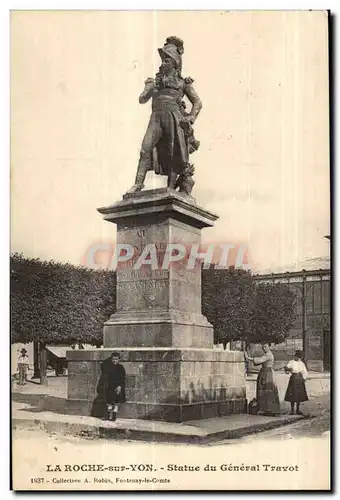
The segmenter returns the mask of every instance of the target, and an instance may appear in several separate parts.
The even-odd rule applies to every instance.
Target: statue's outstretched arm
[[[145,82],[145,87],[139,98],[139,103],[142,104],[143,104],[149,101],[150,97],[151,98],[154,91],[155,86],[155,82],[153,78],[148,78]]]
[[[188,117],[191,123],[194,123],[196,119],[202,108],[202,103],[198,95],[191,84],[187,84],[185,87],[185,94],[191,103],[192,107]]]

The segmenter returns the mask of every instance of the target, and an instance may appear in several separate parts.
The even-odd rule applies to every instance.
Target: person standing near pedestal
[[[92,416],[115,421],[116,419],[120,403],[126,402],[125,387],[126,373],[124,367],[119,363],[120,357],[119,353],[114,352],[113,354],[102,363],[101,368],[102,373],[97,388],[97,396],[93,403],[91,414]]]
[[[276,416],[280,414],[280,405],[278,389],[274,379],[274,373],[273,369],[274,365],[274,357],[271,351],[268,343],[264,343],[262,347],[264,354],[258,357],[250,357],[246,352],[245,355],[246,359],[253,362],[256,365],[262,365],[262,366],[257,378],[256,394],[256,398],[258,405],[258,411],[263,414]]]
[[[302,412],[300,410],[300,403],[303,402],[308,401],[308,396],[306,391],[305,380],[307,379],[308,373],[305,365],[302,359],[303,355],[301,351],[297,350],[295,353],[294,359],[288,362],[288,363],[285,367],[285,372],[291,374],[285,396],[285,401],[290,402],[291,406],[291,414],[295,414],[294,409],[294,404],[296,404],[296,415],[302,415]]]

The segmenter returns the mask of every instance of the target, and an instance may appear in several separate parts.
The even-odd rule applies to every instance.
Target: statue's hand
[[[187,122],[191,125],[194,124],[195,120],[196,119],[192,116],[189,115],[187,116],[186,117]]]
[[[145,86],[143,91],[139,98],[140,105],[141,104],[147,103],[150,98],[151,98],[152,94],[156,87],[155,88],[155,83],[153,78],[147,78],[149,79],[145,80]]]
[[[155,77],[154,84],[157,89],[160,89],[162,86],[163,77],[161,73],[157,73]]]
[[[145,89],[144,91],[150,92],[156,88],[155,81],[153,78],[147,78],[145,81]]]
[[[154,85],[155,81],[154,78],[149,77],[149,79],[148,77],[145,81],[145,85],[149,86],[150,85]]]
[[[186,117],[181,118],[180,123],[181,127],[185,130],[186,133],[190,134],[192,131],[192,126],[193,120],[192,122],[192,117],[188,116],[184,116]]]

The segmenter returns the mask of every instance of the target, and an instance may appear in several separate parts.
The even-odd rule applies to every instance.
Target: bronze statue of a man
[[[129,194],[142,190],[144,186],[144,181],[148,170],[154,170],[156,174],[167,175],[168,179],[168,186],[174,189],[178,187],[180,191],[190,195],[194,181],[190,178],[193,174],[193,167],[189,162],[189,154],[198,149],[200,143],[194,137],[192,125],[195,121],[202,107],[201,101],[194,89],[192,78],[183,78],[181,73],[182,67],[183,41],[173,35],[167,38],[163,48],[158,49],[162,62],[158,72],[154,78],[148,78],[145,82],[145,88],[139,98],[140,104],[147,103],[152,97],[152,112],[146,133],[143,139],[135,182],[127,194]],[[185,95],[192,104],[189,114],[185,110],[185,104],[182,100]]]

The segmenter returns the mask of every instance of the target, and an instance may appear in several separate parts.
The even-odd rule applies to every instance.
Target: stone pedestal
[[[126,259],[117,265],[117,310],[104,325],[104,350],[68,351],[68,410],[80,414],[89,414],[100,372],[100,362],[114,350],[120,352],[127,374],[127,402],[121,408],[118,416],[128,418],[143,418],[178,422],[243,412],[246,406],[245,391],[245,369],[243,355],[237,352],[213,350],[213,327],[201,313],[201,265],[198,259],[189,259],[200,251],[201,229],[212,226],[217,216],[201,208],[193,201],[172,190],[167,188],[136,193],[109,207],[99,209],[105,220],[117,224],[117,244],[126,247],[119,250],[121,256],[127,251]],[[175,262],[167,263],[176,253],[179,259]]]
[[[177,422],[222,416],[246,411],[246,396],[243,353],[235,351],[220,351],[213,349],[130,348],[118,349],[127,374],[126,385],[127,403],[120,406],[119,418],[136,418]],[[100,373],[100,363],[110,355],[113,349],[95,349],[97,350],[68,351],[68,411],[80,415],[89,415],[96,392],[96,387]]]
[[[117,273],[117,311],[104,326],[104,347],[111,347],[159,347],[213,347],[213,327],[201,313],[201,269],[198,259],[192,269],[188,269],[188,265],[191,249],[199,249],[202,228],[212,226],[217,216],[202,209],[174,191],[167,189],[158,189],[151,191],[143,191],[110,207],[99,209],[106,220],[117,224],[117,245],[133,245],[134,256],[125,262],[118,262]],[[180,245],[180,250],[185,249],[186,255],[179,261],[166,265],[169,260],[169,244]],[[139,266],[138,260],[143,254],[150,263]]]

